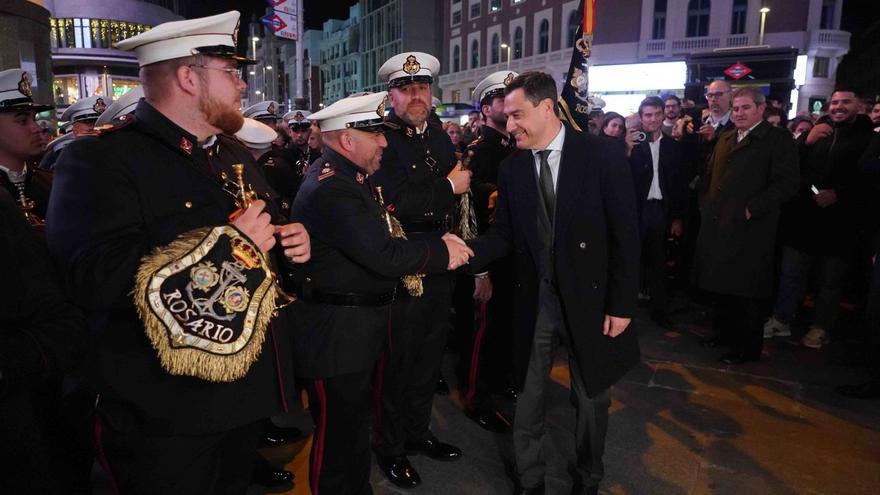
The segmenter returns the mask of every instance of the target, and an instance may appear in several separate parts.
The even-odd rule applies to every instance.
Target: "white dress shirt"
[[[551,151],[547,159],[549,167],[551,171],[553,181],[554,191],[557,190],[558,179],[563,145],[566,131],[564,125],[560,125],[560,130],[555,137],[545,149]],[[538,178],[541,174],[541,161],[538,152],[543,150],[531,150],[533,154],[533,158],[537,173]]]
[[[762,122],[763,121],[760,121],[755,124],[745,131],[743,131],[737,130],[737,143],[741,142],[754,128]]]
[[[647,198],[649,200],[662,200],[663,198],[661,189],[659,183],[659,170],[660,148],[660,142],[662,138],[662,133],[661,137],[648,143],[652,157],[653,169],[653,175]]]

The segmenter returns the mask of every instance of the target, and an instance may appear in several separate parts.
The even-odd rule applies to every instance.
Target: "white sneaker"
[[[791,336],[790,325],[779,321],[775,317],[771,316],[764,326],[764,339],[770,339],[774,337],[786,337]]]
[[[803,346],[815,349],[819,349],[830,342],[827,332],[823,329],[818,327],[810,327],[808,333],[802,338],[801,342]]]

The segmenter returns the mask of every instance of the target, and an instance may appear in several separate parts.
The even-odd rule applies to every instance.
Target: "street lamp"
[[[761,15],[759,34],[759,40],[758,45],[764,45],[764,39],[766,16],[771,11],[769,7],[763,6],[759,11]]]
[[[501,43],[500,47],[506,49],[507,53],[507,67],[508,71],[510,69],[510,65],[511,47],[506,43]]]

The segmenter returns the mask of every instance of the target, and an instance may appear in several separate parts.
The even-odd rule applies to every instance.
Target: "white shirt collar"
[[[553,151],[562,151],[565,135],[566,130],[564,125],[560,125],[560,130],[554,138],[548,145],[545,149]],[[531,150],[536,154],[539,150]]]
[[[28,170],[25,164],[20,172],[14,171],[0,164],[0,171],[4,172],[12,183],[20,183],[25,181],[27,174]]]
[[[716,121],[714,115],[710,114],[709,119],[709,123],[715,127],[721,126],[726,124],[730,120],[731,114],[731,110],[728,110],[721,118]]]

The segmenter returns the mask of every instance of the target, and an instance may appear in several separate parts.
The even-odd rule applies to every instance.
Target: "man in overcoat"
[[[626,330],[636,306],[640,250],[634,187],[622,144],[580,133],[559,122],[555,82],[546,73],[532,72],[519,75],[507,86],[504,106],[508,131],[516,140],[518,150],[502,162],[498,178],[498,196],[494,225],[487,234],[472,241],[474,270],[512,251],[516,268],[514,329],[513,334],[518,383],[521,389],[515,414],[513,435],[518,479],[517,494],[543,494],[546,463],[543,445],[548,436],[544,426],[544,387],[559,343],[567,346],[571,373],[571,398],[576,410],[575,440],[577,459],[569,461],[577,468],[574,493],[597,493],[604,470],[602,461],[610,401],[609,388],[640,360],[636,333]]]
[[[698,287],[717,295],[715,322],[716,338],[707,342],[709,346],[730,345],[731,350],[720,358],[723,363],[732,364],[758,360],[761,354],[763,338],[762,300],[771,296],[774,268],[774,250],[781,205],[795,193],[798,183],[798,160],[794,142],[786,130],[774,127],[764,121],[765,97],[757,88],[739,88],[734,94],[732,118],[736,129],[721,134],[710,158],[705,176],[701,178],[700,206],[701,222],[694,260],[693,277]]]

